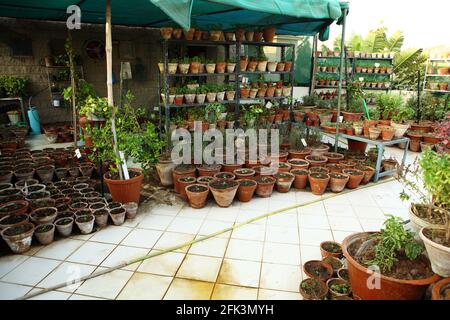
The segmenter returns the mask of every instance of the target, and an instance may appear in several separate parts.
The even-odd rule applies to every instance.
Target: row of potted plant
[[[207,58],[195,56],[191,58],[189,57],[176,58],[168,60],[168,74],[174,74],[178,73],[183,74],[191,74],[206,73],[210,74],[217,73],[235,73],[236,62],[234,58],[230,58],[226,60],[223,56],[218,56],[215,61]],[[165,73],[165,65],[161,60],[158,64],[158,67],[161,74]]]
[[[258,27],[240,24],[235,25],[235,30],[223,30],[221,24],[209,25],[209,31],[203,31],[193,27],[186,31],[181,28],[169,26],[160,28],[161,37],[166,40],[173,39],[179,39],[194,40],[198,41],[202,40],[219,41],[237,41],[262,42],[263,40],[266,42],[273,42],[276,31],[276,27]]]
[[[269,98],[274,97],[290,97],[292,93],[292,86],[288,83],[284,83],[281,81],[277,82],[254,82],[250,84],[240,84],[240,99],[249,99],[269,97]]]
[[[235,93],[236,93],[234,85],[230,84],[202,84],[204,85],[185,86],[181,86],[173,87],[169,88],[168,99],[168,104],[180,105],[184,103],[187,104],[197,104],[212,103],[216,101],[221,102],[226,100],[229,101],[235,101]],[[161,95],[161,99],[164,104],[166,100],[166,96],[164,92]]]
[[[396,53],[392,52],[371,52],[373,53],[368,52],[352,51],[347,51],[346,55],[348,59],[349,58],[376,59],[392,59]],[[320,51],[316,51],[316,56],[319,57],[340,57],[340,51],[332,50],[322,50]]]
[[[448,91],[450,80],[447,79],[449,78],[439,77],[435,77],[431,78],[428,78],[426,84],[427,82],[427,88],[431,90],[440,91]]]
[[[434,75],[449,75],[450,73],[450,67],[448,63],[433,63],[428,67],[427,74]]]

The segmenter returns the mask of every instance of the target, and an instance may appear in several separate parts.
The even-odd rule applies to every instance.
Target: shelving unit
[[[66,66],[46,66],[48,85],[50,100],[51,105],[53,106],[53,100],[58,97],[61,103],[59,107],[64,107],[64,100],[62,94],[63,87],[67,87],[71,85],[70,76],[70,68]],[[68,80],[63,80],[53,79],[56,73],[59,73],[67,69],[69,77]],[[80,79],[84,79],[84,71],[82,66],[76,66],[78,74]],[[53,84],[61,90],[57,91],[53,91],[52,88],[54,87]]]
[[[162,93],[162,88],[169,88],[170,79],[190,77],[196,77],[200,79],[210,77],[225,76],[224,83],[230,83],[234,82],[235,94],[235,101],[229,101],[226,100],[218,102],[225,104],[235,104],[235,120],[237,124],[239,120],[240,105],[269,100],[283,100],[290,97],[293,102],[293,89],[289,97],[285,96],[281,97],[269,97],[249,99],[241,99],[240,94],[240,86],[243,76],[254,75],[280,75],[281,81],[285,82],[289,76],[289,82],[292,88],[295,74],[295,66],[294,62],[290,72],[263,72],[257,71],[253,72],[245,71],[241,71],[239,61],[243,51],[243,46],[252,46],[261,47],[268,46],[281,48],[281,59],[284,60],[286,55],[286,48],[290,47],[294,50],[296,45],[288,43],[236,41],[206,41],[186,40],[170,39],[162,41],[164,70],[164,73],[159,75],[159,92]],[[169,49],[174,46],[183,46],[212,47],[223,46],[225,49],[225,58],[230,58],[234,55],[236,66],[234,73],[210,73],[188,74],[168,74]],[[170,109],[196,107],[204,107],[209,103],[199,104],[188,104],[176,105],[170,104],[167,90],[165,93],[165,102],[160,104],[159,112],[161,120],[164,112],[165,118],[165,122],[164,126],[167,133],[170,126]],[[295,50],[292,51],[292,60],[295,61]],[[292,102],[288,105],[292,110]],[[160,127],[162,127],[162,123],[160,119]]]
[[[440,77],[445,78],[447,79],[447,83],[450,83],[450,74],[442,75],[431,73],[429,73],[430,69],[430,65],[434,63],[442,63],[447,64],[448,68],[450,68],[450,59],[449,59],[428,58],[430,59],[427,59],[426,67],[423,84],[423,90],[428,92],[435,93],[441,93],[443,94],[450,93],[450,89],[446,90],[439,90],[431,89],[427,88],[427,83],[432,81],[428,81],[429,78],[434,79],[432,78]]]

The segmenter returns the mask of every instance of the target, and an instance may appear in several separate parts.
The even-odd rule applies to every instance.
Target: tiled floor
[[[256,198],[248,203],[234,202],[231,208],[221,209],[211,202],[205,209],[195,210],[185,205],[163,206],[152,207],[147,204],[142,205],[136,219],[120,227],[110,226],[91,235],[73,237],[59,240],[48,246],[36,246],[24,255],[11,255],[0,257],[0,299],[11,299],[81,277],[119,264],[127,260],[183,244],[197,238],[235,225],[273,210],[318,199],[316,203],[282,212],[256,221],[201,242],[189,245],[92,279],[38,296],[37,299],[299,299],[298,286],[303,277],[302,265],[305,261],[320,258],[319,245],[321,241],[333,239],[340,242],[352,232],[376,230],[382,223],[386,212],[407,219],[408,204],[400,202],[398,195],[402,187],[396,180],[328,199],[320,201],[329,194],[319,197],[305,191],[292,191],[287,194],[274,193],[272,197],[266,199]]]

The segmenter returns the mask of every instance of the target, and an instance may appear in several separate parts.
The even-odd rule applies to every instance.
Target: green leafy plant
[[[226,110],[225,106],[223,104],[216,102],[214,103],[210,103],[206,106],[205,111],[206,115],[207,113],[207,118],[210,123],[215,123],[219,117],[222,112],[223,114]]]
[[[391,119],[395,122],[400,123],[404,121],[413,119],[415,115],[415,110],[407,106],[401,106],[394,114]]]
[[[390,271],[398,259],[399,255],[404,255],[411,260],[415,260],[423,251],[423,246],[413,239],[415,234],[405,229],[401,218],[389,215],[387,220],[384,222],[383,227],[380,232],[373,235],[373,239],[377,240],[377,244],[375,246],[375,257],[367,263],[370,265],[378,265],[382,271]]]
[[[94,116],[94,117],[103,118],[109,118],[112,112],[112,108],[108,105],[108,102],[106,98],[94,97],[89,96],[84,100],[84,104],[80,106],[80,107],[79,111],[80,115],[85,115],[89,117]]]
[[[21,97],[25,96],[27,92],[27,88],[29,81],[27,78],[10,76],[0,76],[0,97]]]
[[[348,80],[346,88],[347,92],[347,100],[348,98],[347,111],[350,112],[363,112],[363,106],[364,92],[361,87],[361,84],[357,81]]]
[[[379,112],[382,115],[383,119],[388,119],[401,109],[404,105],[402,97],[400,95],[387,93],[385,94],[381,94],[378,96],[376,101]]]

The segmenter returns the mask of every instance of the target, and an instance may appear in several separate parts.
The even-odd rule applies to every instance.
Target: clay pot
[[[234,41],[234,32],[224,32],[225,40],[229,42]]]
[[[333,274],[333,270],[332,266],[327,263],[324,262],[319,260],[311,260],[306,262],[303,266],[303,270],[306,275],[311,278],[317,279],[321,281],[326,281],[331,278]]]
[[[53,207],[44,207],[42,208],[38,208],[31,212],[30,217],[33,222],[38,225],[43,224],[49,223],[53,223],[55,221],[57,214],[57,209]]]
[[[0,183],[10,183],[13,175],[13,171],[11,170],[0,170]]]
[[[354,169],[360,170],[364,172],[364,176],[361,182],[362,185],[369,183],[374,175],[375,171],[375,169],[369,166],[358,166]]]
[[[288,154],[288,158],[291,159],[305,159],[306,157],[307,156],[311,154],[312,150],[311,148],[305,148],[301,150],[292,150],[294,149],[289,150]]]
[[[344,155],[339,153],[331,152],[325,152],[323,155],[328,158],[328,163],[340,163],[338,162],[344,159]]]
[[[252,198],[257,187],[257,183],[253,180],[247,179],[241,179],[236,181],[240,182],[239,183],[238,191],[237,192],[238,198],[240,202],[249,202]]]
[[[373,140],[377,140],[381,133],[381,130],[377,128],[373,127],[369,127],[369,139]]]
[[[218,164],[214,164],[216,165],[201,165],[197,167],[197,169],[200,177],[201,176],[213,176],[217,173],[220,172],[222,166]]]
[[[69,173],[71,177],[78,177],[80,173],[78,166],[74,166],[74,167],[69,168]]]
[[[119,180],[111,179],[109,174],[107,172],[104,176],[104,180],[106,183],[111,194],[113,200],[118,201],[122,203],[130,202],[134,202],[139,203],[140,197],[140,193],[142,181],[144,177],[141,169],[129,169],[130,179],[126,180]]]
[[[118,208],[111,209],[109,213],[114,225],[119,226],[117,225],[121,225],[124,223],[126,214],[126,210],[122,207],[118,207]]]
[[[333,241],[325,241],[320,244],[320,250],[322,258],[323,259],[324,259],[331,256],[331,257],[340,258],[342,257],[342,248],[341,244]]]
[[[83,215],[85,216],[80,216],[76,218],[75,222],[77,225],[82,235],[83,234],[90,234],[92,231],[94,226],[95,218],[93,215]]]
[[[186,40],[193,40],[195,33],[195,28],[190,28],[190,29],[186,31],[187,30],[183,30],[183,33]]]
[[[166,40],[171,39],[172,35],[173,29],[172,27],[162,27],[164,28],[160,28],[161,37]]]
[[[415,280],[401,280],[379,274],[380,285],[376,287],[372,286],[370,288],[366,285],[371,282],[374,276],[373,271],[361,265],[354,259],[352,255],[355,251],[353,247],[355,243],[370,236],[372,233],[355,233],[345,238],[342,244],[344,257],[346,258],[350,281],[354,295],[359,297],[364,300],[418,300],[422,298],[429,285],[439,280],[439,276],[435,274],[428,278]]]
[[[324,156],[324,154],[328,152],[330,147],[328,145],[322,144],[320,145],[311,147],[311,156]]]
[[[235,179],[235,175],[233,173],[227,172],[219,172],[214,175],[214,177],[215,179],[220,180],[233,180]]]
[[[445,292],[449,290],[450,286],[450,278],[446,278],[437,282],[433,285],[432,292],[432,300],[448,300],[448,292],[445,296]]]
[[[276,28],[274,27],[266,27],[268,28],[264,28],[263,33],[264,41],[267,42],[273,42],[275,36],[276,30]]]
[[[1,233],[2,237],[7,243],[11,250],[15,253],[23,253],[29,250],[31,244],[32,238],[34,231],[34,225],[30,223],[25,223],[27,224],[22,224],[4,229]]]
[[[42,224],[38,226],[35,229],[34,235],[35,235],[40,244],[45,245],[49,244],[53,241],[54,237],[55,227],[53,224]]]
[[[212,193],[217,204],[221,207],[229,207],[231,204],[236,194],[239,184],[237,181],[223,180],[216,180],[209,183],[209,187]]]
[[[326,283],[329,290],[331,299],[335,300],[334,299],[346,296],[348,297],[351,293],[351,289],[350,285],[347,281],[337,278],[331,278]],[[345,285],[349,287],[349,292],[347,293],[341,293],[334,290],[333,289],[333,285]]]
[[[307,278],[302,281],[299,288],[300,294],[303,296],[304,300],[324,300],[327,296],[328,292],[328,288],[326,284],[324,282],[314,278]]]
[[[338,163],[343,167],[343,171],[345,169],[349,169],[354,168],[357,164],[358,166],[358,163],[354,161],[350,160],[343,160]]]
[[[192,184],[185,187],[185,192],[187,196],[188,201],[191,207],[194,208],[199,209],[204,207],[209,193],[209,187],[202,184]]]
[[[186,177],[196,177],[196,167],[193,165],[182,164],[177,166],[173,169],[172,175],[174,184],[174,191],[178,193],[180,192],[178,181],[179,178]]]
[[[55,173],[57,177],[57,179],[62,179],[66,177],[68,172],[68,169],[66,168],[56,168],[55,171]]]
[[[394,159],[385,159],[381,161],[381,166],[384,172],[385,171],[390,171],[395,170],[398,164],[396,160]]]
[[[316,195],[322,195],[326,190],[328,183],[330,179],[330,176],[326,173],[313,172],[308,175],[308,178],[312,193]]]
[[[200,184],[208,186],[211,181],[215,180],[215,178],[210,176],[205,176],[197,178],[197,184]]]
[[[419,235],[425,246],[431,265],[433,272],[443,277],[450,277],[450,247],[444,245],[436,242],[431,239],[430,234],[433,232],[435,236],[439,236],[441,239],[445,239],[447,233],[443,230],[441,230],[424,227],[419,231]]]
[[[299,189],[305,189],[307,184],[308,179],[309,171],[304,169],[294,169],[289,172],[294,175],[295,178],[293,184],[294,184],[294,188]]]
[[[343,191],[346,185],[349,180],[349,175],[342,173],[330,173],[330,188],[332,192],[338,193]]]
[[[358,122],[361,118],[363,114],[364,113],[358,113],[346,112],[342,112],[344,122]]]
[[[235,35],[236,41],[241,42],[241,41],[245,41],[245,30],[241,28],[237,28],[235,31]]]
[[[3,216],[0,220],[0,230],[19,225],[28,223],[29,221],[29,217],[28,215],[24,213],[25,214],[20,214]]]
[[[364,177],[364,172],[354,169],[344,169],[343,172],[344,173],[349,175],[349,179],[347,184],[347,188],[352,189],[356,189],[360,184]]]
[[[192,177],[181,177],[183,178],[179,178],[177,182],[178,182],[179,189],[181,197],[186,200],[188,199],[187,196],[185,189],[187,185],[188,186],[196,183],[196,178]]]
[[[283,173],[278,173],[273,176],[276,178],[276,183],[277,191],[281,193],[287,193],[290,189],[293,182],[295,178],[294,174],[287,172],[281,172]]]
[[[89,164],[85,164],[87,165],[81,165],[80,164],[79,169],[83,177],[84,176],[91,177],[92,174],[94,169],[93,165]]]
[[[276,179],[270,176],[262,176],[255,178],[256,183],[257,182],[256,194],[260,197],[270,197],[273,191],[273,188],[276,181]]]
[[[317,156],[309,155],[304,158],[309,162],[310,166],[310,168],[313,167],[323,166],[327,163],[328,159],[327,157],[323,156]]]
[[[293,63],[293,61],[285,61],[284,73],[285,72],[291,72],[292,67]]]
[[[183,29],[179,28],[174,28],[172,33],[172,37],[175,39],[181,39],[183,33]]]
[[[222,171],[225,172],[229,172],[233,173],[234,171],[235,170],[240,168],[244,165],[242,164],[222,164]]]
[[[172,172],[173,170],[176,166],[171,159],[164,158],[160,157],[157,164],[156,163],[156,168],[160,181],[163,186],[169,186],[173,185],[173,177]]]
[[[4,204],[0,205],[0,217],[3,217],[9,215],[18,215],[26,213],[28,211],[29,203],[28,201],[24,200],[13,200],[15,201],[8,202]]]
[[[242,60],[241,58],[239,66],[240,67],[240,71],[243,72],[247,70],[248,64],[249,63],[248,60]]]
[[[383,127],[381,130],[382,140],[385,141],[389,141],[393,139],[395,131],[392,127]]]
[[[290,165],[292,170],[297,169],[301,170],[303,169],[305,170],[309,168],[309,162],[305,160],[299,159],[291,159],[287,161]]]
[[[35,170],[34,168],[21,168],[23,169],[16,170],[15,169],[14,174],[19,181],[24,180],[28,180],[33,178]]]
[[[233,171],[233,172],[238,180],[241,179],[249,179],[255,175],[255,170],[248,168],[241,168]]]

